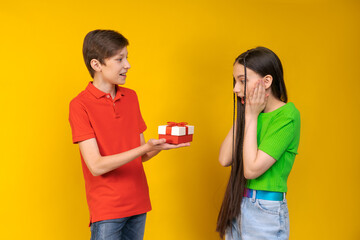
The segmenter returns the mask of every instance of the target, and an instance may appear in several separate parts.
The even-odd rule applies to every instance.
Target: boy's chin
[[[125,78],[124,80],[120,80],[116,83],[119,85],[124,85],[126,82]]]

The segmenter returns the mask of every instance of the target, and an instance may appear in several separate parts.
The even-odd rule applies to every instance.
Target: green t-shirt
[[[300,114],[293,103],[289,102],[283,106],[271,112],[265,113],[260,113],[258,117],[257,135],[258,149],[273,157],[276,161],[268,170],[256,179],[247,180],[247,187],[251,189],[260,190],[280,192],[287,192],[287,180],[293,165],[299,144],[300,134]]]

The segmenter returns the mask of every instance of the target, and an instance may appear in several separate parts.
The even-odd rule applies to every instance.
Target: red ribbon
[[[171,128],[175,126],[185,127],[186,129],[186,135],[188,135],[188,127],[186,125],[189,123],[185,122],[178,122],[180,123],[172,122],[167,122],[166,133],[167,135],[171,135]]]

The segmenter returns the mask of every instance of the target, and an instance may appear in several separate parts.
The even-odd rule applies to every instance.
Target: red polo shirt
[[[127,88],[116,86],[117,89],[115,99],[112,99],[110,95],[99,90],[90,82],[85,90],[82,92],[70,102],[70,108],[69,119],[72,130],[72,135],[73,143],[77,143],[92,138],[96,138],[100,153],[103,156],[118,154],[140,146],[140,134],[146,130],[146,125],[141,115],[138,100],[135,91]],[[81,155],[82,168],[85,181],[86,193],[90,214],[90,223],[105,220],[126,217],[144,213],[150,211],[151,207],[147,182],[141,159],[140,157],[114,170],[100,176],[93,176],[87,167]]]

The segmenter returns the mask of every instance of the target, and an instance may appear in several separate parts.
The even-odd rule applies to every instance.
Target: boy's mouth
[[[126,73],[122,73],[119,75],[123,76],[126,76]]]

